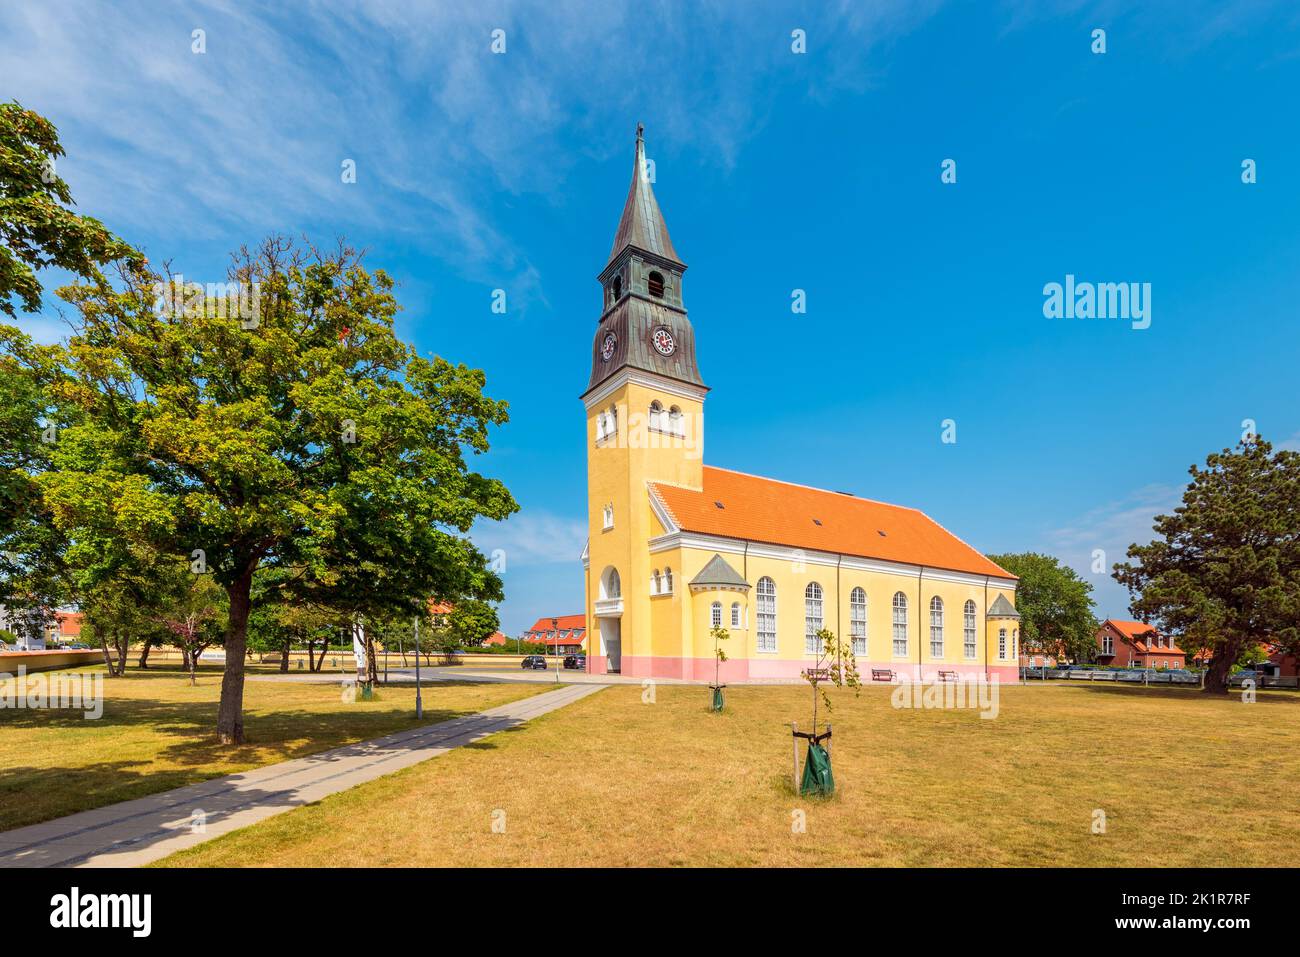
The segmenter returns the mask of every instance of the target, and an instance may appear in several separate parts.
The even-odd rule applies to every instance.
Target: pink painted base
[[[996,677],[1000,683],[1015,683],[1020,679],[1016,664],[1005,664],[985,666],[978,664],[925,664],[876,663],[859,660],[856,665],[863,684],[882,683],[873,681],[872,670],[892,671],[896,680],[925,681],[937,680],[939,671],[952,672],[963,678],[984,677],[990,679]],[[670,678],[699,681],[714,681],[716,665],[714,659],[624,655],[621,662],[621,674],[628,676]],[[717,672],[721,683],[733,683],[798,680],[813,663],[807,659],[762,658],[730,659],[722,663]],[[605,673],[606,661],[600,657],[598,667],[592,666],[593,673]]]

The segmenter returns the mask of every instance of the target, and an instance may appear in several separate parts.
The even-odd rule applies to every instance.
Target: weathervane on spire
[[[642,122],[638,122],[636,130],[637,134],[637,139],[642,141],[644,126]]]

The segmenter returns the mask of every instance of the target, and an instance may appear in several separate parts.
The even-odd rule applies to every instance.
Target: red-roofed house
[[[683,298],[684,266],[669,235],[645,168],[644,137],[638,128],[632,180],[607,263],[598,278],[602,293],[586,391],[589,539],[583,554],[590,671],[710,680],[715,673],[713,628],[729,630],[722,680],[795,679],[818,662],[823,628],[854,646],[860,674],[922,678],[944,673],[1016,679],[1018,672],[1017,578],[919,510],[703,464],[703,408],[708,390],[697,362],[695,334]],[[769,405],[791,413],[816,370],[794,370],[786,381],[755,380],[747,387],[756,415]],[[809,426],[854,442],[856,422],[810,421]],[[775,466],[806,468],[816,463],[790,461],[787,449],[762,445]],[[713,277],[715,283],[735,282],[734,277]],[[864,464],[862,482],[873,474]]]
[[[1099,649],[1096,661],[1100,664],[1148,669],[1185,667],[1187,656],[1185,652],[1176,646],[1172,638],[1160,634],[1148,625],[1140,622],[1111,619],[1106,619],[1099,628],[1096,637]]]
[[[585,616],[581,614],[540,617],[533,625],[520,636],[524,643],[542,643],[546,645],[548,652],[558,654],[569,654],[581,652],[585,646],[586,631]],[[553,617],[555,622],[552,626]]]

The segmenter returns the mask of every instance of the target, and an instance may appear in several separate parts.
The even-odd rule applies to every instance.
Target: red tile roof
[[[1016,578],[918,510],[713,467],[703,467],[703,491],[651,482],[651,490],[681,530],[711,535],[1011,579]]]
[[[577,628],[585,630],[585,614],[575,614],[573,615],[549,616],[540,618],[527,630],[531,632],[548,632],[552,630],[551,617],[557,618],[557,626],[560,631]]]
[[[1149,645],[1147,639],[1140,639],[1136,636],[1149,632],[1154,632],[1158,634],[1152,626],[1142,622],[1108,619],[1102,625],[1108,624],[1131,643],[1138,653],[1156,655],[1185,655],[1186,653],[1175,645],[1165,646]]]

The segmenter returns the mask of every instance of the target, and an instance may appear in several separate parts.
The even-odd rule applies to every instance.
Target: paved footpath
[[[138,866],[156,861],[170,854],[442,754],[564,706],[602,689],[600,684],[570,685],[471,715],[236,774],[0,833],[0,867]],[[203,829],[193,826],[197,811],[206,819]]]

